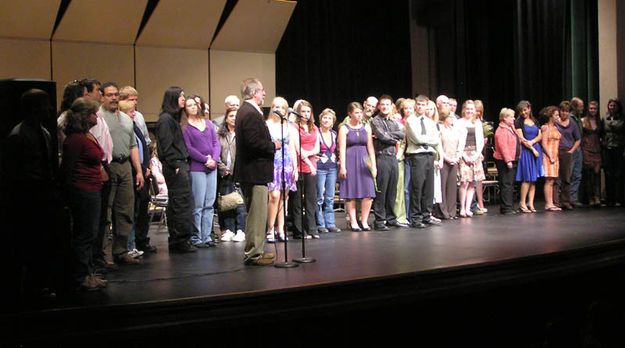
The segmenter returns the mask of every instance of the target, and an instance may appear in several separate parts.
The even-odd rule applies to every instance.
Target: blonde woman
[[[482,180],[477,180],[475,186],[478,209],[474,211],[478,215],[480,215],[487,212],[487,208],[485,208],[483,200],[483,189]],[[483,104],[481,100],[475,100],[474,102],[476,109],[475,118],[484,124],[484,108]],[[488,141],[488,139],[485,135],[484,140],[484,146]],[[483,153],[482,158],[483,160]]]
[[[398,142],[397,154],[398,166],[397,197],[394,207],[394,212],[399,223],[408,225],[410,216],[409,209],[410,185],[410,168],[409,159],[405,156],[406,144],[406,139],[404,138]],[[395,103],[399,105],[398,109],[400,117],[397,121],[402,131],[405,132],[406,126],[406,119],[414,114],[415,103],[414,99],[407,99],[401,98]]]
[[[443,217],[440,207],[440,203],[442,202],[441,174],[440,170],[443,166],[443,159],[442,152],[437,147],[437,152],[434,164],[434,207],[433,211],[434,215],[438,215],[439,217]],[[425,111],[426,116],[437,124],[439,123],[439,113],[435,102],[429,99]],[[440,219],[434,216],[431,217],[432,220],[440,222]]]
[[[481,121],[475,118],[476,108],[473,100],[468,100],[463,103],[462,110],[462,118],[457,121],[459,126],[466,128],[464,134],[466,134],[464,151],[459,164],[458,180],[462,183],[459,190],[460,206],[460,217],[470,217],[474,214],[471,211],[471,204],[474,192],[474,182],[484,180],[485,176],[482,164],[482,152],[484,145],[483,127]]]
[[[337,144],[337,132],[332,129],[336,121],[336,115],[333,110],[327,108],[322,111],[320,115],[320,125],[318,135],[320,152],[317,164],[317,206],[318,232],[339,232],[340,230],[336,227],[333,206],[336,182],[337,182],[337,158],[336,154]]]
[[[275,152],[274,156],[273,175],[273,181],[268,184],[269,198],[267,210],[267,242],[274,242],[276,234],[280,241],[286,241],[283,207],[288,199],[288,194],[282,190],[291,191],[297,191],[296,184],[298,177],[295,145],[293,138],[297,136],[294,129],[287,124],[289,122],[282,122],[281,116],[273,111],[277,111],[282,115],[286,115],[288,111],[288,103],[283,97],[277,97],[272,101],[271,112],[266,122],[272,141],[279,141],[284,143],[283,147]],[[275,223],[277,219],[277,233],[274,233]]]

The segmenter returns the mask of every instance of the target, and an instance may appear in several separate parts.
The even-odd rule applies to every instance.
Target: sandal
[[[556,206],[552,206],[550,207],[545,207],[545,210],[548,211],[561,211],[562,209]]]
[[[532,213],[536,213],[536,209],[532,206],[528,207],[528,208]]]
[[[522,213],[531,213],[531,211],[526,207],[520,206],[519,209]]]

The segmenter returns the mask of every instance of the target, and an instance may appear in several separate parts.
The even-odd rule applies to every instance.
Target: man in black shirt
[[[394,118],[392,107],[393,102],[391,96],[384,95],[379,98],[378,107],[379,113],[371,120],[371,126],[374,136],[373,142],[376,155],[377,171],[377,175],[376,179],[378,191],[374,202],[375,230],[388,230],[387,226],[404,227],[408,226],[397,221],[393,208],[396,200],[398,175],[398,165],[396,145],[400,140],[404,139],[405,135]]]

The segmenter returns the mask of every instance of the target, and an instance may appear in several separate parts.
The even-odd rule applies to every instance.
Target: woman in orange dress
[[[541,127],[542,139],[543,163],[545,182],[544,186],[545,208],[546,211],[560,211],[561,209],[554,204],[554,184],[559,176],[559,165],[558,154],[561,135],[555,124],[559,121],[559,109],[555,106],[548,106],[545,110],[545,115],[548,119],[548,122]],[[555,189],[557,195],[557,186]]]

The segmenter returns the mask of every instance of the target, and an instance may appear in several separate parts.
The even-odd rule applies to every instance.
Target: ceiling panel
[[[150,17],[136,43],[141,46],[175,47],[184,48],[208,49],[227,0],[160,0]]]
[[[66,41],[91,42],[121,44],[133,44],[135,40],[148,0],[108,0],[104,1],[98,0],[72,0],[69,5],[54,35],[53,40]]]
[[[50,40],[60,3],[60,0],[22,0],[16,1],[0,0],[0,37],[44,39]]]
[[[260,0],[239,0],[234,8],[212,44],[211,49],[231,51],[255,52],[262,53],[275,53],[294,9],[296,5],[296,1]]]

